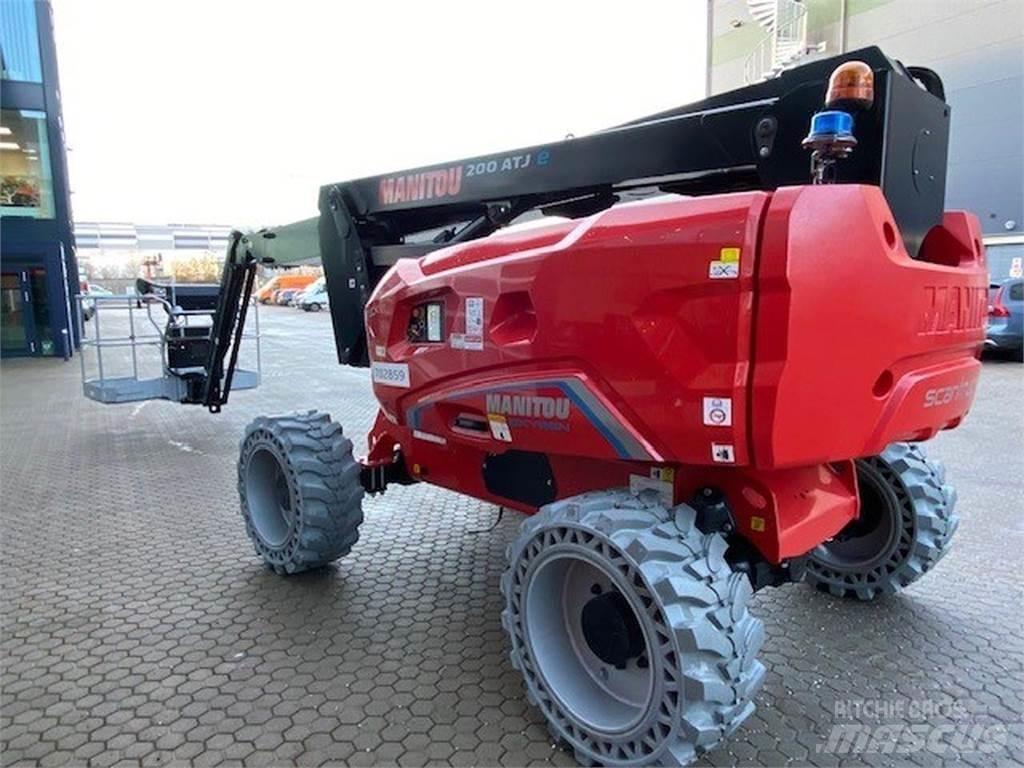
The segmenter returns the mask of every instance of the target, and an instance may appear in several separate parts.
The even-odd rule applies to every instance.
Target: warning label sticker
[[[670,483],[674,483],[674,468],[670,467],[652,467],[650,470],[650,477],[654,479]]]
[[[483,297],[467,297],[465,302],[466,308],[466,336],[482,336],[483,328]]]
[[[463,348],[470,350],[483,350],[484,301],[482,297],[467,297],[465,301],[465,320],[466,330],[463,342]]]
[[[713,461],[717,463],[735,463],[735,452],[733,444],[726,444],[712,443],[711,450]]]
[[[710,279],[734,279],[739,277],[740,248],[736,247],[723,247],[720,251],[718,260],[709,262],[709,270],[708,274]]]
[[[703,424],[711,426],[732,426],[732,403],[731,398],[713,397],[703,397]]]
[[[506,442],[512,442],[512,434],[505,416],[493,413],[488,413],[488,420],[493,438],[499,441]]]
[[[734,279],[739,277],[739,264],[735,262],[713,261],[709,265],[709,278],[714,279]]]

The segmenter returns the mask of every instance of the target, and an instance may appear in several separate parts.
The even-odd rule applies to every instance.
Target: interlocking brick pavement
[[[257,391],[236,393],[221,415],[165,402],[104,406],[81,399],[77,364],[50,360],[9,360],[0,365],[0,591],[2,615],[0,732],[3,764],[381,765],[572,765],[572,756],[553,745],[508,661],[499,618],[503,553],[519,522],[511,513],[490,533],[497,508],[428,486],[400,487],[367,502],[362,537],[350,556],[330,568],[288,579],[262,568],[245,535],[237,507],[234,460],[244,425],[256,415],[308,408],[328,410],[361,445],[375,411],[366,373],[336,366],[328,317],[274,308],[263,313],[265,382]],[[953,551],[934,572],[896,598],[870,605],[834,599],[798,585],[758,593],[752,607],[765,620],[768,639],[761,657],[770,671],[755,714],[705,765],[990,765],[1020,761],[1024,692],[1021,563],[1023,544],[1020,365],[986,363],[976,409],[962,429],[942,435],[931,446],[959,487],[963,521]],[[939,741],[901,754],[887,752],[884,725],[959,733],[964,727],[985,726],[983,738]],[[851,724],[851,742],[834,741]]]

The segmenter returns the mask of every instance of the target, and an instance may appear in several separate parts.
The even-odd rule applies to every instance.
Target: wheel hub
[[[858,468],[858,483],[860,490],[860,516],[844,528],[834,539],[819,546],[815,551],[816,558],[834,569],[864,572],[883,564],[889,559],[899,543],[901,531],[901,504],[892,487],[888,485],[878,471],[860,464]]]
[[[637,608],[624,593],[619,577],[589,553],[557,549],[541,560],[529,581],[525,607],[532,651],[540,670],[567,711],[581,722],[604,731],[626,731],[641,720],[649,706],[654,685],[654,675],[649,663],[648,641],[637,614]]]
[[[591,588],[598,593],[584,605],[581,616],[581,627],[586,644],[598,658],[620,670],[626,669],[628,661],[640,656],[644,649],[644,637],[639,623],[626,598],[618,591],[602,592],[600,585],[596,584]]]
[[[281,547],[290,538],[294,522],[294,508],[292,490],[280,458],[268,447],[261,446],[252,453],[246,468],[246,492],[250,510],[252,524],[259,536],[271,547]]]

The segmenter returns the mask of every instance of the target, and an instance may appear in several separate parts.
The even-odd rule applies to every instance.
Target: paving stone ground
[[[0,745],[3,764],[284,765],[572,765],[572,756],[553,746],[506,656],[499,615],[503,551],[520,521],[511,513],[492,531],[497,508],[427,486],[398,488],[367,502],[362,538],[350,556],[333,567],[286,580],[263,569],[246,538],[237,509],[235,458],[243,428],[255,415],[307,408],[327,409],[361,445],[375,411],[368,376],[335,364],[329,317],[273,308],[263,312],[265,383],[258,391],[236,393],[221,415],[164,402],[103,407],[80,397],[78,364],[51,360],[10,360],[0,365],[0,612]],[[1022,365],[987,362],[975,410],[963,428],[940,436],[931,446],[958,487],[963,521],[953,551],[934,572],[900,596],[872,605],[833,599],[800,585],[758,593],[752,605],[768,629],[762,658],[769,671],[756,714],[704,765],[1002,765],[1021,761],[1024,712],[1022,448]]]

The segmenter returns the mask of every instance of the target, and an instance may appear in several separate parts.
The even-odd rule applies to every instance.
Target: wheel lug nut
[[[602,588],[600,584],[594,583],[590,589],[591,593],[594,595],[598,595],[602,593]]]

